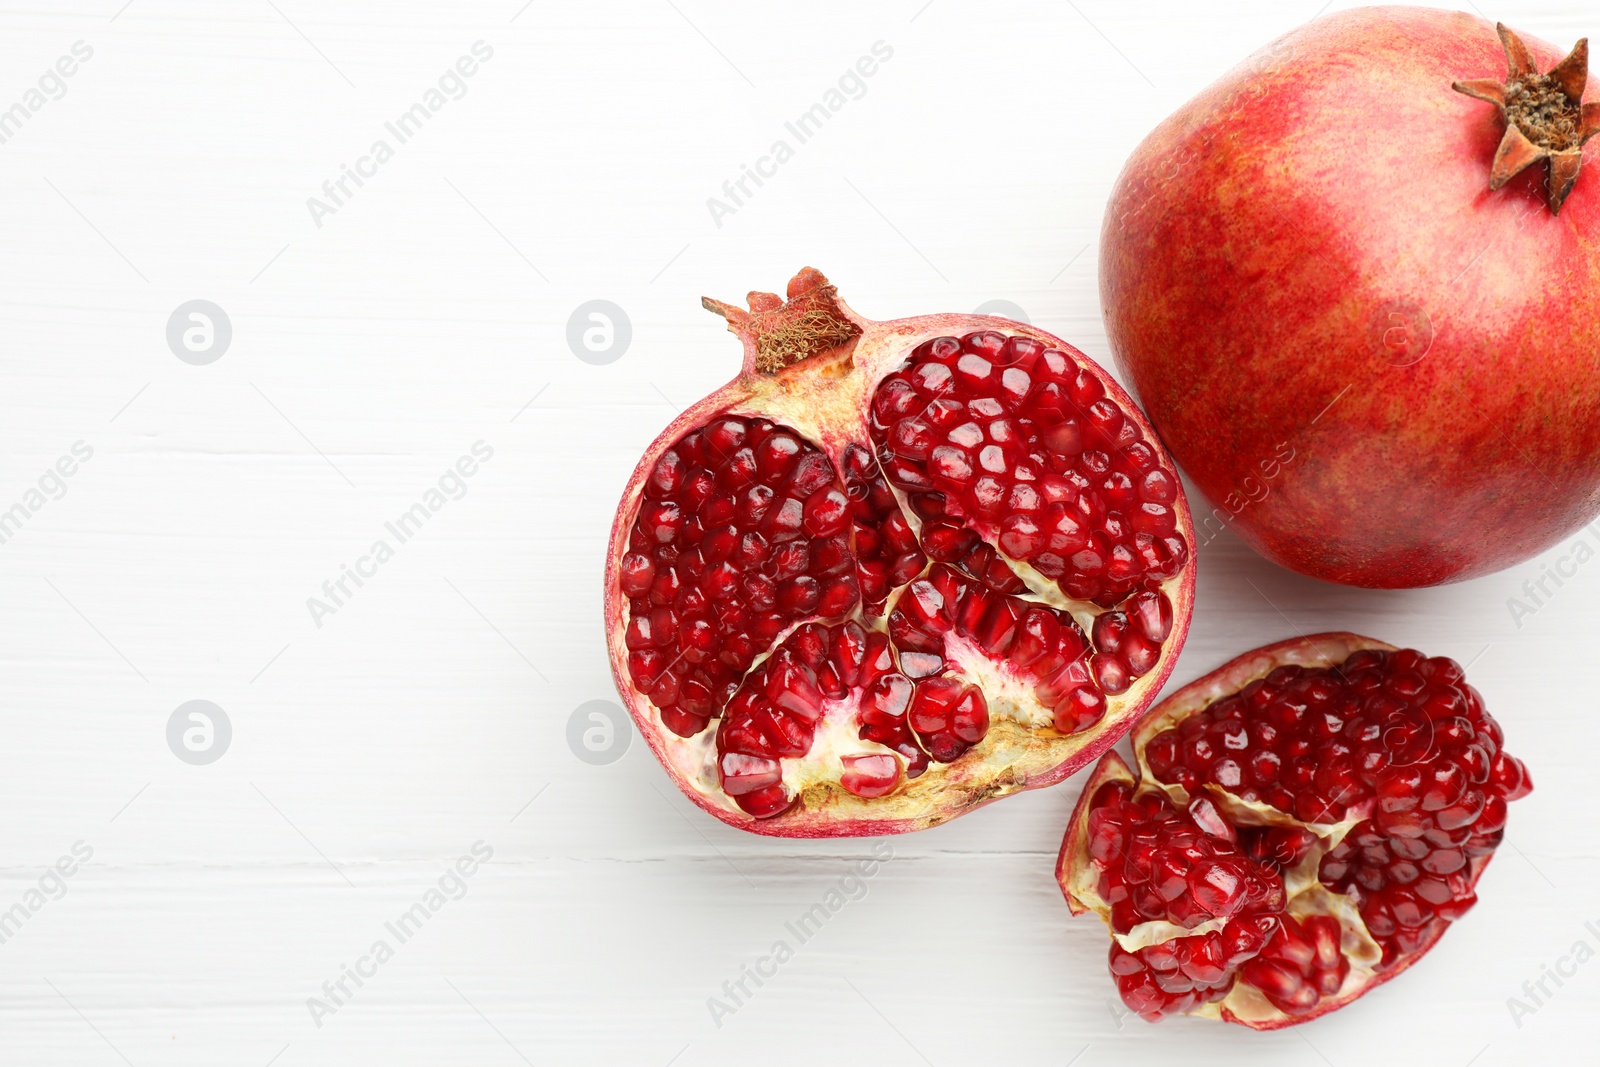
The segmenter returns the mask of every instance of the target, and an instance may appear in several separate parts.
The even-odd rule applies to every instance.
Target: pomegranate
[[[744,344],[740,376],[680,415],[647,450],[627,487],[613,529],[606,570],[606,621],[614,676],[636,724],[671,776],[696,804],[733,826],[784,837],[899,833],[939,823],[1004,794],[1060,781],[1122,737],[1168,676],[1186,634],[1193,595],[1193,532],[1179,479],[1140,412],[1110,376],[1068,344],[1025,324],[985,316],[934,315],[877,324],[850,311],[820,272],[807,268],[790,281],[787,298],[752,292],[749,311],[706,299]]]
[[[1203,540],[1229,525],[1251,546],[1285,567],[1325,580],[1372,587],[1423,586],[1483,575],[1526,559],[1585,525],[1600,509],[1600,180],[1593,135],[1600,130],[1600,103],[1585,103],[1587,48],[1582,41],[1570,55],[1467,14],[1407,7],[1370,7],[1333,14],[1290,33],[1167,118],[1136,150],[1115,187],[1105,219],[1101,263],[1102,306],[1115,359],[1178,463],[1214,507],[1196,520]]]
[[[1508,802],[1526,795],[1532,786],[1523,764],[1503,750],[1502,732],[1457,663],[1347,633],[1329,633],[1279,643],[1245,654],[1151,708],[1133,731],[1138,776],[1114,753],[1106,754],[1084,790],[1061,848],[1056,876],[1073,912],[1094,911],[1111,929],[1110,971],[1126,1005],[1149,1020],[1189,1013],[1267,1030],[1302,1022],[1342,1006],[1414,964],[1475,901],[1475,885],[1504,834]]]

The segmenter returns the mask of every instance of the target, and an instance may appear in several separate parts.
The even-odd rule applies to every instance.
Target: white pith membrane
[[[1067,765],[1077,753],[1102,751],[1122,735],[1164,682],[1185,634],[1192,604],[1193,556],[1175,576],[1156,586],[1171,605],[1173,622],[1156,665],[1119,695],[1105,694],[1106,712],[1097,723],[1069,735],[1054,729],[1054,710],[1035,699],[1031,681],[1003,657],[995,659],[953,630],[944,636],[944,674],[983,690],[990,725],[983,739],[949,764],[931,760],[918,778],[903,778],[888,796],[861,798],[840,785],[845,756],[890,755],[905,767],[905,757],[888,746],[860,738],[859,687],[842,698],[825,700],[809,751],[802,757],[780,759],[783,786],[797,800],[786,812],[763,820],[745,813],[721,787],[718,770],[718,717],[693,737],[681,737],[666,726],[655,703],[637,689],[627,694],[657,753],[681,784],[727,821],[764,832],[783,833],[785,824],[811,822],[822,812],[829,823],[859,826],[862,832],[888,832],[937,824],[990,799],[1059,780],[1080,764]],[[854,344],[799,367],[764,376],[745,374],[694,412],[694,424],[704,426],[720,415],[770,419],[824,451],[834,468],[835,485],[843,487],[845,446],[855,443],[877,454],[865,420],[872,393],[925,341],[984,329],[1034,339],[1050,348],[1072,350],[1057,339],[1019,323],[971,316],[931,316],[879,324],[861,320],[866,331]],[[1054,581],[1000,553],[995,541],[985,540],[1028,587],[1014,599],[1068,611],[1077,622],[1092,654],[1091,624],[1107,608],[1068,599]],[[893,588],[880,617],[868,619],[862,602],[845,618],[800,620],[786,629],[745,671],[746,680],[806,621],[835,627],[852,619],[869,632],[886,633],[889,614],[910,583]],[[643,478],[636,478],[622,506],[608,564],[608,583],[616,573],[643,498]],[[611,620],[609,635],[619,682],[626,682],[624,634],[630,617],[626,598]],[[1109,376],[1095,369],[1145,441],[1155,446],[1158,439]],[[639,464],[642,472],[694,425],[665,432]],[[885,478],[920,544],[922,523],[901,490]],[[1193,550],[1193,530],[1180,494],[1176,507],[1179,533]],[[963,579],[982,586],[980,579],[963,574]]]
[[[1144,922],[1121,934],[1112,929],[1111,906],[1099,893],[1099,871],[1089,853],[1089,822],[1095,796],[1108,782],[1122,782],[1133,788],[1133,800],[1158,792],[1180,811],[1187,810],[1193,797],[1181,786],[1157,780],[1145,758],[1146,747],[1153,738],[1216,701],[1288,663],[1308,668],[1334,668],[1362,649],[1397,651],[1393,645],[1351,634],[1322,634],[1310,639],[1257,650],[1168,698],[1136,725],[1131,737],[1139,771],[1137,778],[1116,752],[1106,753],[1086,784],[1065,836],[1056,875],[1072,913],[1094,912],[1105,923],[1112,938],[1129,952],[1175,939],[1208,933],[1225,925],[1216,919],[1190,928],[1164,921]],[[1318,877],[1323,857],[1372,814],[1375,798],[1350,808],[1345,819],[1335,823],[1305,823],[1267,804],[1243,800],[1209,781],[1200,790],[1235,827],[1288,827],[1308,829],[1320,839],[1295,866],[1281,872],[1286,896],[1284,912],[1299,921],[1315,915],[1333,916],[1341,927],[1341,950],[1351,967],[1338,992],[1323,996],[1311,1018],[1347,1004],[1375,983],[1392,978],[1408,965],[1408,959],[1381,974],[1382,949],[1369,932],[1355,898],[1328,889]],[[1222,999],[1201,1004],[1183,1014],[1268,1029],[1304,1020],[1280,1010],[1236,971],[1234,985]]]

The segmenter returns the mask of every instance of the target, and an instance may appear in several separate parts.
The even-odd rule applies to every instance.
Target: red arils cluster
[[[945,542],[965,543],[975,529],[1013,560],[1026,562],[1073,598],[1111,606],[1136,589],[1155,586],[1179,573],[1190,554],[1173,509],[1179,493],[1177,476],[1107,395],[1100,378],[1072,356],[1031,339],[984,330],[961,338],[941,337],[919,345],[904,368],[884,379],[871,404],[871,431],[890,482],[907,493],[912,509],[924,525],[924,547],[933,559],[955,563],[954,551],[938,551]]]
[[[783,786],[780,758],[804,756],[811,748],[816,728],[831,702],[837,704],[884,677],[897,677],[885,637],[869,633],[852,621],[836,628],[810,622],[796,629],[772,655],[746,677],[727,706],[717,734],[721,787],[749,814],[766,817],[786,809],[793,798]],[[898,764],[889,785],[900,778]]]
[[[1342,951],[1342,930],[1337,919],[1324,915],[1314,915],[1298,920],[1285,915],[1261,953],[1241,967],[1241,977],[1265,996],[1279,1010],[1290,1016],[1304,1016],[1313,1011],[1323,999],[1339,994],[1352,967]]]
[[[863,604],[869,616],[882,616],[885,601],[892,590],[904,586],[922,573],[927,560],[911,527],[870,451],[861,444],[851,443],[844,451],[844,485],[846,494],[853,502],[852,514],[858,574]]]
[[[907,759],[906,778],[916,778],[927,768],[928,756],[912,735],[906,716],[915,692],[915,683],[901,672],[880,676],[865,688],[860,705],[860,738],[881,744],[898,752]]]
[[[1095,910],[1113,931],[1110,969],[1127,1005],[1149,1019],[1189,1012],[1267,1029],[1306,1019],[1341,1006],[1415,962],[1476,901],[1475,884],[1504,834],[1506,805],[1531,789],[1523,764],[1503,751],[1501,731],[1456,663],[1337,632],[1283,643],[1245,655],[1179,691],[1149,712],[1134,733],[1134,750],[1149,774],[1140,782],[1113,752],[1101,760],[1064,840],[1057,876],[1074,911]]]
[[[1124,692],[1136,679],[1145,675],[1159,662],[1161,645],[1173,625],[1171,603],[1158,591],[1146,590],[1134,594],[1118,609],[1097,616],[1092,629],[1093,644],[1097,650],[1091,662],[1091,670],[1100,689],[1111,694]]]
[[[1322,883],[1359,901],[1365,922],[1390,963],[1437,937],[1440,924],[1460,918],[1476,899],[1467,867],[1472,857],[1492,854],[1503,836],[1507,804],[1529,789],[1523,764],[1501,750],[1502,733],[1456,662],[1415,651],[1358,650],[1336,669],[1284,665],[1151,739],[1144,752],[1154,777],[1194,793],[1204,784],[1215,785],[1244,800],[1263,802],[1306,823],[1329,824],[1346,819],[1355,808],[1372,812],[1322,859]]]
[[[1088,823],[1088,852],[1099,874],[1098,893],[1110,906],[1113,931],[1127,933],[1142,922],[1161,920],[1191,929],[1210,920],[1280,913],[1285,905],[1282,880],[1243,853],[1234,841],[1206,833],[1189,813],[1175,809],[1161,792],[1149,792],[1135,800],[1130,785],[1115,781],[1102,787],[1094,800]],[[1202,798],[1194,803],[1210,805]]]
[[[1324,915],[1295,916],[1285,913],[1286,897],[1281,871],[1298,863],[1318,838],[1298,828],[1232,828],[1208,798],[1196,797],[1184,812],[1158,790],[1136,791],[1127,781],[1111,781],[1099,787],[1092,800],[1086,828],[1088,857],[1097,876],[1096,892],[1110,910],[1108,920],[1115,934],[1127,934],[1143,923],[1163,920],[1190,930],[1209,924],[1207,932],[1170,938],[1129,951],[1113,939],[1108,965],[1124,1002],[1148,1021],[1188,1012],[1226,997],[1241,978],[1287,1016],[1304,1016],[1341,990],[1351,967],[1341,948],[1342,931],[1337,919]]]
[[[1071,613],[997,593],[952,567],[936,564],[925,577],[910,584],[889,615],[889,634],[901,651],[902,669],[916,677],[943,669],[947,634],[975,644],[990,659],[1007,663],[1029,680],[1035,700],[1053,710],[1055,729],[1064,734],[1079,732],[1099,721],[1106,709],[1105,691],[1096,685],[1095,666],[1101,656],[1089,656],[1089,645]]]
[[[795,630],[769,658],[748,675],[729,703],[716,736],[721,786],[749,814],[765,818],[787,809],[794,796],[783,786],[780,759],[802,757],[810,751],[818,725],[828,714],[858,715],[857,736],[896,750],[905,760],[905,767],[891,755],[869,753],[846,757],[840,785],[855,795],[870,798],[888,793],[904,778],[918,777],[932,760],[951,763],[987,733],[989,724],[986,700],[981,690],[947,675],[911,677],[897,669],[887,636],[852,621],[836,626],[808,622]]]
[[[728,416],[684,436],[658,458],[642,489],[644,496],[620,570],[621,591],[628,597],[627,664],[633,683],[659,707],[663,723],[680,736],[693,736],[716,717],[757,655],[766,652],[789,625],[810,618],[841,618],[861,600],[848,529],[857,512],[825,454],[794,431],[766,419]]]
[[[1242,973],[1286,1013],[1302,1014],[1339,989],[1350,966],[1339,950],[1340,927],[1334,919],[1313,916],[1302,923],[1284,913],[1285,891],[1277,869],[1253,860],[1228,836],[1216,836],[1207,827],[1227,827],[1209,801],[1198,797],[1187,812],[1174,808],[1162,793],[1151,791],[1135,797],[1130,784],[1110,781],[1093,798],[1087,826],[1089,857],[1098,876],[1097,893],[1109,905],[1112,930],[1125,935],[1144,922],[1166,921],[1191,930],[1207,923],[1209,931],[1176,937],[1130,951],[1114,940],[1108,963],[1124,1002],[1147,1020],[1189,1011],[1226,996]]]

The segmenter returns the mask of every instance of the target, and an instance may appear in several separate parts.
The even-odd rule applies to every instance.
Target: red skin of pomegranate
[[[1201,718],[1237,693],[1249,710],[1249,686],[1259,686],[1281,668],[1321,671],[1354,664],[1353,654],[1411,655],[1381,641],[1337,631],[1282,641],[1244,654],[1169,696],[1144,715],[1131,734],[1138,767],[1134,771],[1114,752],[1106,754],[1085,786],[1063,840],[1055,875],[1073,915],[1094,911],[1120,934],[1137,934],[1140,926],[1116,926],[1116,912],[1100,892],[1105,865],[1093,861],[1093,810],[1104,799],[1103,788],[1120,783],[1138,797],[1161,797],[1158,807],[1182,812],[1185,804],[1205,805],[1225,835],[1287,830],[1305,834],[1306,850],[1281,868],[1264,868],[1267,878],[1282,879],[1290,900],[1262,910],[1322,922],[1335,919],[1342,930],[1343,973],[1330,989],[1292,1013],[1280,1009],[1248,982],[1248,972],[1235,966],[1200,1004],[1166,1006],[1146,1017],[1154,1019],[1178,1011],[1267,1031],[1310,1021],[1347,1004],[1402,973],[1430,951],[1452,922],[1471,906],[1475,888],[1503,832],[1505,805],[1532,790],[1525,767],[1501,748],[1468,788],[1496,798],[1479,813],[1451,823],[1449,829],[1482,834],[1465,845],[1442,846],[1407,832],[1387,837],[1380,849],[1416,845],[1409,883],[1388,880],[1379,890],[1416,888],[1446,848],[1455,856],[1449,872],[1458,909],[1447,917],[1445,906],[1403,942],[1394,941],[1395,930],[1369,929],[1370,907],[1382,900],[1335,876],[1328,863],[1341,859],[1346,869],[1360,864],[1358,839],[1381,825],[1387,795],[1380,771],[1378,788],[1317,819],[1299,819],[1238,789],[1203,779],[1187,788],[1172,781],[1172,766],[1163,766],[1152,753],[1162,737],[1182,737],[1185,721]],[[1426,777],[1440,769],[1454,775],[1459,768],[1460,745],[1443,757],[1440,745],[1452,717],[1440,714],[1425,730],[1398,738],[1386,731],[1377,747],[1393,751],[1396,770],[1416,769]],[[1245,748],[1219,754],[1246,763],[1260,750],[1258,727],[1277,721],[1280,727],[1279,748],[1295,736],[1313,738],[1322,713],[1313,705],[1302,729],[1284,727],[1271,706],[1256,705],[1241,719],[1250,740]],[[1478,699],[1450,660],[1429,660],[1454,674],[1443,685],[1475,703]],[[1423,820],[1444,816],[1449,805],[1422,801]],[[1179,941],[1192,930],[1171,930],[1146,942]],[[1497,740],[1499,731],[1480,704],[1477,714]],[[1368,689],[1369,699],[1394,701],[1390,693]],[[1327,752],[1313,745],[1311,757],[1323,762]],[[1438,697],[1424,690],[1422,708]],[[1109,867],[1120,870],[1124,858],[1119,854]],[[1398,852],[1379,865],[1398,863]],[[1416,676],[1406,669],[1389,675]]]
[[[1260,553],[1286,567],[1328,581],[1378,588],[1426,586],[1484,575],[1526,559],[1580,529],[1600,508],[1600,141],[1583,148],[1585,165],[1558,216],[1547,205],[1542,161],[1492,192],[1489,171],[1507,122],[1492,106],[1451,90],[1454,80],[1506,79],[1507,59],[1493,25],[1469,14],[1407,7],[1370,7],[1330,15],[1292,32],[1229,73],[1161,124],[1135,151],[1112,194],[1102,236],[1101,297],[1114,356],[1172,454],[1216,509],[1195,519],[1204,542],[1227,524]],[[1539,72],[1551,71],[1565,52],[1524,36]]]
[[[623,572],[643,511],[652,501],[647,484],[664,453],[681,447],[684,436],[729,416],[770,418],[819,448],[842,471],[846,449],[870,440],[869,406],[881,385],[934,339],[992,331],[1065,353],[1094,376],[1143,441],[1156,445],[1155,433],[1118,383],[1074,348],[1032,326],[986,316],[931,315],[885,322],[868,321],[845,306],[822,275],[807,267],[790,283],[787,303],[773,294],[751,293],[751,313],[708,299],[705,306],[724,315],[745,346],[744,365],[735,380],[683,411],[646,450],[628,483],[611,536],[607,559],[605,616],[612,667],[619,692],[651,750],[690,801],[729,825],[770,836],[814,838],[901,833],[936,825],[1016,791],[1057,784],[1110,748],[1149,705],[1170,673],[1187,632],[1195,586],[1192,554],[1178,573],[1154,586],[1171,606],[1170,630],[1159,644],[1160,658],[1119,693],[1107,691],[1104,716],[1074,733],[1012,723],[983,679],[965,678],[988,696],[992,720],[986,736],[953,760],[942,760],[935,745],[920,741],[932,758],[920,776],[902,780],[885,795],[852,792],[842,782],[837,763],[839,747],[880,757],[891,749],[855,741],[853,721],[847,735],[831,734],[834,755],[817,751],[782,764],[804,771],[792,806],[774,815],[753,818],[717,785],[722,749],[711,747],[728,707],[700,733],[685,736],[663,720],[662,709],[636,685],[629,661],[630,599],[622,593]],[[858,330],[860,336],[776,370],[759,366],[764,344],[820,306],[836,327]],[[1171,475],[1177,535],[1192,546],[1194,533],[1175,472],[1163,453],[1159,461]],[[1067,597],[1080,620],[1112,609]],[[905,605],[915,584],[890,591],[889,609]],[[904,671],[911,648],[900,640],[894,654]],[[882,617],[862,620],[873,634],[883,633]],[[1026,706],[1030,697],[1011,692],[1011,698]],[[750,668],[747,679],[764,669],[760,661]]]

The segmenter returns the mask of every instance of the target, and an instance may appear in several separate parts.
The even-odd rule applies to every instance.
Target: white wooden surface
[[[1471,914],[1405,979],[1313,1026],[1270,1035],[1179,1019],[1154,1027],[1120,1016],[1097,920],[1070,920],[1050,873],[1076,780],[904,839],[818,935],[802,945],[784,927],[843,880],[873,842],[791,843],[740,835],[691,809],[637,741],[609,765],[585,764],[567,744],[569,716],[585,701],[614,701],[602,642],[600,568],[614,502],[637,455],[675,410],[731,375],[738,351],[697,299],[780,287],[802,263],[824,268],[863,313],[887,317],[1013,300],[1032,321],[1107,359],[1094,282],[1100,210],[1122,158],[1156,121],[1249,51],[1316,13],[1316,3],[821,2],[784,7],[705,0],[616,3],[67,0],[0,4],[0,109],[18,101],[79,40],[94,54],[0,149],[0,511],[81,440],[94,454],[0,549],[0,907],[31,911],[0,947],[0,1062],[7,1064],[547,1064],[924,1063],[1497,1064],[1592,1061],[1600,963],[1586,962],[1533,1014],[1514,1020],[1506,1002],[1584,941],[1600,949],[1594,780],[1600,567],[1583,568],[1519,628],[1507,605],[1542,563],[1449,589],[1379,594],[1320,585],[1273,568],[1224,535],[1201,552],[1199,610],[1174,685],[1244,649],[1300,631],[1347,627],[1462,659],[1536,777]],[[481,40],[490,60],[319,229],[305,204]],[[881,40],[893,51],[854,98],[719,227],[705,205]],[[320,628],[306,606],[479,440],[494,456]],[[164,331],[174,307],[196,298],[221,305],[235,332],[222,359],[194,367],[169,352]],[[592,298],[625,308],[633,341],[615,363],[581,362],[565,341],[569,314]],[[173,709],[199,698],[224,708],[232,745],[209,766],[180,762],[165,740]],[[480,840],[494,856],[404,945],[384,930]],[[1562,45],[1600,27],[1581,5],[1504,1],[1490,14]],[[720,1027],[706,1004],[782,938],[796,954]],[[335,1013],[315,1020],[306,1002],[384,938],[396,950]],[[60,883],[45,872],[80,841],[93,857]]]

